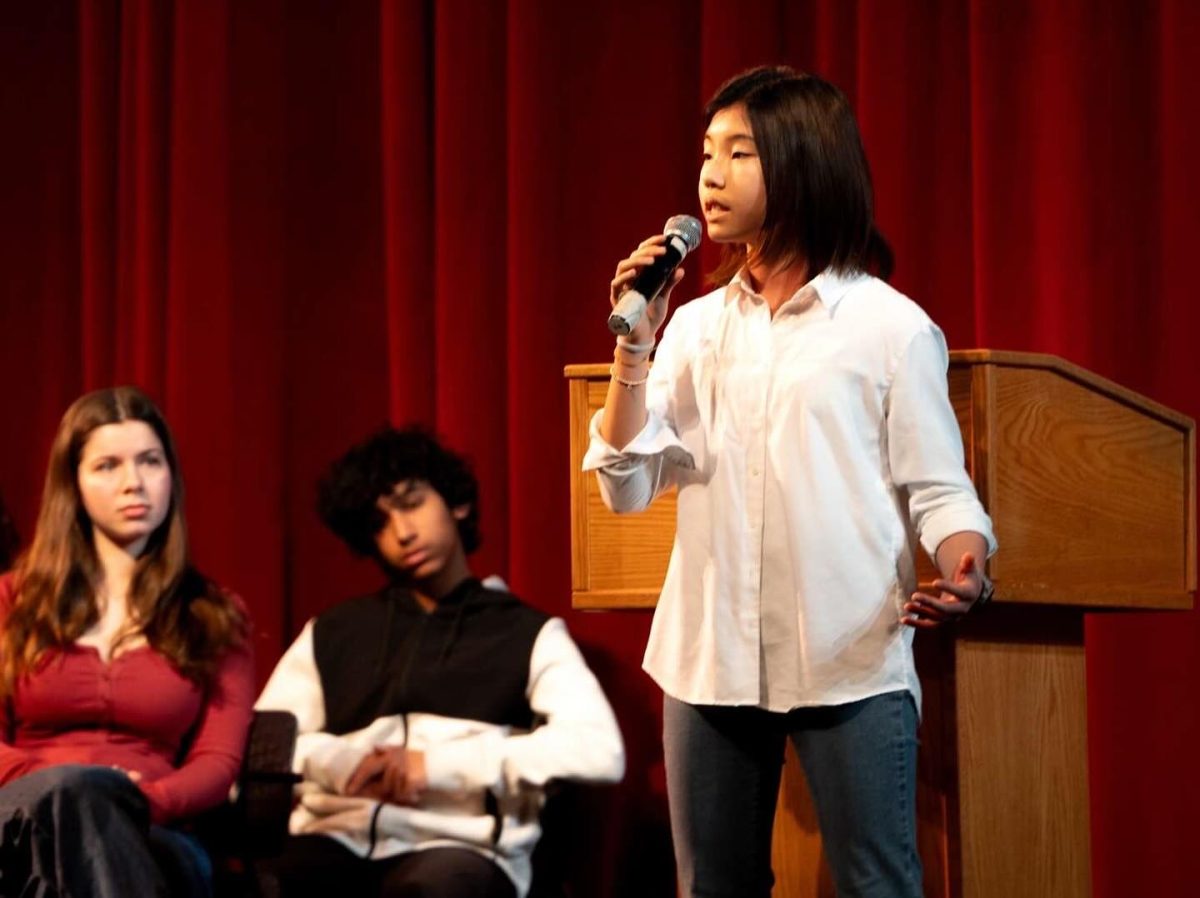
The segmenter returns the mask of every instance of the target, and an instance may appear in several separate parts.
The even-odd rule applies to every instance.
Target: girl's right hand
[[[646,239],[625,259],[618,263],[610,290],[610,305],[615,306],[623,292],[628,289],[639,273],[665,252],[666,235],[660,233]],[[637,324],[626,338],[629,342],[638,344],[651,342],[667,315],[670,293],[684,276],[684,269],[680,266],[673,273],[671,278],[653,301],[649,303],[645,312]]]

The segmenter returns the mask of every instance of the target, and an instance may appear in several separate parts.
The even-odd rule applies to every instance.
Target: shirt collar
[[[856,271],[839,274],[827,268],[810,282],[824,306],[831,312],[851,288],[870,276],[860,271]]]
[[[827,268],[800,288],[787,302],[791,301],[810,286],[827,310],[831,313],[851,287],[869,276],[859,271],[839,274]],[[750,286],[745,276],[745,268],[741,268],[731,280],[729,286],[734,287],[742,294],[749,297],[758,295]]]

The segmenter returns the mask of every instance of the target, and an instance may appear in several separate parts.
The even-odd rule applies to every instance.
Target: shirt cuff
[[[603,468],[609,470],[619,470],[623,467],[636,466],[641,456],[664,455],[671,463],[690,470],[694,465],[691,455],[676,434],[655,414],[648,414],[646,423],[636,436],[621,450],[616,449],[601,436],[599,427],[603,410],[598,410],[593,416],[589,425],[590,444],[582,462],[582,470],[587,471]]]
[[[362,761],[369,754],[370,749],[351,744],[345,740],[339,738],[312,751],[305,760],[302,776],[328,790],[343,795],[347,781]]]
[[[938,546],[948,537],[956,533],[965,531],[979,533],[986,541],[988,559],[997,551],[997,543],[989,517],[975,502],[969,507],[941,509],[927,519],[920,535],[920,543],[931,559],[935,559]]]
[[[482,788],[495,788],[501,781],[503,766],[503,735],[498,732],[490,732],[429,747],[424,750],[427,784],[430,789],[448,792],[458,792]]]

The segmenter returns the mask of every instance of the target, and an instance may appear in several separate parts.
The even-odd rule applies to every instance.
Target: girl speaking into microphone
[[[653,368],[648,365],[679,269],[627,336],[618,338],[605,406],[594,418],[584,468],[597,470],[604,500],[615,512],[639,511],[670,487],[678,488],[678,530],[643,664],[664,692],[664,745],[671,816],[681,894],[768,897],[771,891],[770,842],[785,741],[792,740],[812,791],[826,853],[840,896],[921,896],[915,825],[915,758],[920,691],[911,648],[914,629],[951,622],[991,596],[982,563],[996,547],[991,525],[965,472],[961,436],[947,395],[947,348],[941,331],[916,304],[887,285],[891,253],[874,225],[871,180],[855,119],[841,91],[819,78],[779,66],[751,70],[724,83],[706,107],[699,198],[709,238],[725,247],[714,291],[680,307],[663,333]],[[665,250],[661,234],[645,240],[615,268],[610,302]],[[930,594],[916,591],[915,542],[933,557],[941,574]]]

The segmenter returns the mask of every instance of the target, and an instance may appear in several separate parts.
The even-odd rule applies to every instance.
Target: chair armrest
[[[287,833],[287,822],[293,803],[293,787],[301,778],[291,770],[297,734],[297,720],[289,711],[256,711],[250,729],[234,806],[242,831],[241,850],[236,852],[246,858],[268,856],[279,852]]]

